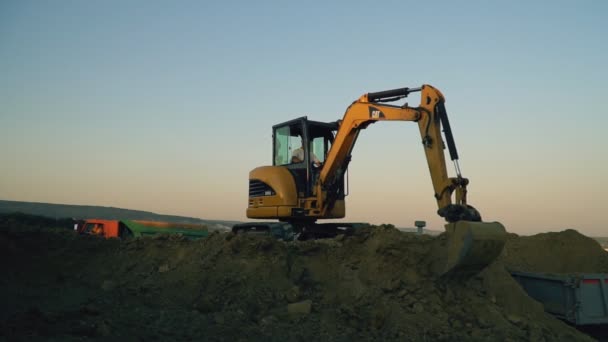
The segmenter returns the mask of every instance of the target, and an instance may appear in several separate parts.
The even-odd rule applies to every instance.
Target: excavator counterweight
[[[273,165],[258,167],[249,173],[249,203],[246,217],[254,219],[275,219],[281,222],[257,222],[240,224],[233,227],[233,232],[260,231],[266,230],[277,236],[302,239],[332,237],[356,226],[348,223],[318,224],[316,220],[345,218],[346,174],[356,140],[362,130],[379,121],[408,121],[417,122],[438,207],[437,213],[447,221],[448,257],[445,275],[470,275],[478,272],[494,260],[501,253],[506,237],[506,231],[500,223],[481,222],[481,216],[478,211],[467,203],[467,191],[468,179],[462,176],[458,162],[458,154],[445,106],[445,98],[440,91],[429,85],[413,88],[403,88],[364,94],[349,106],[341,120],[333,122],[318,122],[302,117],[273,126]],[[399,106],[386,104],[405,98],[412,92],[421,92],[420,106],[410,107],[406,104]],[[446,145],[456,170],[455,177],[448,177],[444,152]]]

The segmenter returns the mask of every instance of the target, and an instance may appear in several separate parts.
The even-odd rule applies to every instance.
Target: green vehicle
[[[207,229],[204,225],[186,224],[164,222],[144,221],[136,221],[124,220],[121,221],[132,234],[135,237],[160,234],[180,234],[191,239],[196,239],[206,237],[209,233]]]

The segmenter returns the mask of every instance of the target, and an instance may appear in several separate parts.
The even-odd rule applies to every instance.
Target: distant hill
[[[158,214],[151,212],[111,207],[79,205],[53,204],[49,203],[27,202],[0,200],[0,213],[20,213],[43,216],[58,219],[66,218],[83,219],[91,218],[106,219],[145,220],[184,223],[204,224],[212,228],[228,228],[239,221],[207,220],[198,218],[179,216]]]

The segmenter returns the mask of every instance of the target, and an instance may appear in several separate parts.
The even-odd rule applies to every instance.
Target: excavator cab
[[[295,180],[298,198],[310,197],[315,195],[315,183],[318,179],[320,171],[333,142],[338,126],[336,122],[327,123],[309,120],[305,117],[302,117],[273,126],[273,166],[281,166],[287,168]],[[340,183],[340,199],[344,199],[344,179]]]

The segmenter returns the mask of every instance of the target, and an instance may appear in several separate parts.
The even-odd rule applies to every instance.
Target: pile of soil
[[[365,228],[350,236],[339,236],[334,239],[288,243],[267,238],[215,232],[205,239],[191,241],[177,236],[156,236],[122,241],[108,240],[61,231],[11,229],[0,226],[0,262],[3,272],[0,282],[0,337],[25,340],[38,339],[79,340],[86,338],[149,340],[267,341],[299,341],[303,340],[348,341],[354,340],[445,341],[461,340],[474,341],[592,341],[590,337],[545,313],[541,305],[529,298],[505,270],[505,265],[523,264],[531,269],[565,251],[569,244],[545,250],[546,256],[517,258],[517,253],[536,255],[534,240],[512,236],[504,255],[480,274],[468,280],[443,280],[439,278],[446,256],[446,236],[420,236],[387,227]],[[572,232],[555,233],[554,239],[570,241]],[[589,259],[582,249],[573,258]],[[540,239],[553,246],[552,241]]]
[[[608,254],[596,240],[587,237],[572,229],[559,232],[552,232],[539,234],[532,236],[520,237],[512,234],[501,256],[506,266],[510,269],[521,271],[564,274],[565,273],[608,273]]]

